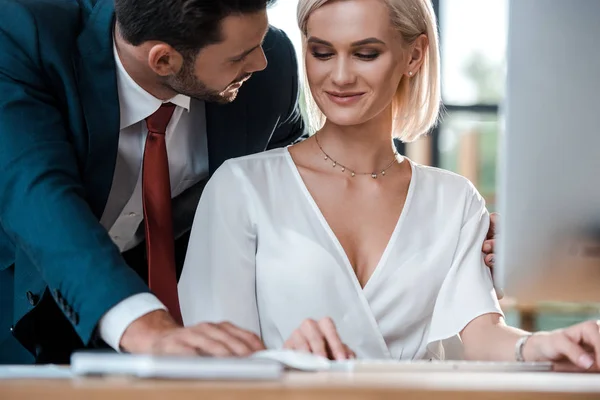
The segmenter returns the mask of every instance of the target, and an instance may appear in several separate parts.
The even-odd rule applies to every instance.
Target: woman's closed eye
[[[321,60],[325,60],[330,58],[333,57],[334,53],[333,52],[323,51],[318,51],[312,50],[314,51],[311,51],[312,56],[316,58]]]
[[[368,61],[376,59],[379,55],[379,53],[374,52],[370,52],[368,53],[356,53],[355,56],[360,59]]]
[[[370,61],[376,59],[379,55],[379,53],[369,52],[368,53],[364,52],[359,52],[352,54],[358,59],[366,61]],[[328,51],[315,51],[311,51],[312,56],[320,60],[325,60],[329,59],[335,55],[335,53]]]

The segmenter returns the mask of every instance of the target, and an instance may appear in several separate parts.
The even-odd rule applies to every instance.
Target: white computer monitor
[[[600,302],[600,0],[514,0],[509,3],[507,63],[507,94],[502,110],[505,120],[505,126],[501,135],[498,196],[498,210],[501,214],[495,279],[507,295],[522,301],[551,301]]]

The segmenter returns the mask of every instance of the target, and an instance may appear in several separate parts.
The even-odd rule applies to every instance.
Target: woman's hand
[[[523,354],[526,361],[551,361],[558,362],[558,368],[572,369],[573,365],[584,370],[600,370],[600,321],[588,321],[567,328],[548,332],[543,332],[537,333],[528,339],[523,349]],[[566,362],[566,365],[560,362]]]
[[[284,344],[284,348],[312,353],[329,359],[340,360],[355,358],[354,352],[347,347],[340,339],[334,324],[331,318],[323,318],[317,322],[311,319],[305,320],[298,329],[294,331],[290,337]]]

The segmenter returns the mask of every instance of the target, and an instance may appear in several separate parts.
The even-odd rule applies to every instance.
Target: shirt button
[[[131,212],[127,215],[130,217],[134,217],[138,215],[134,212]]]

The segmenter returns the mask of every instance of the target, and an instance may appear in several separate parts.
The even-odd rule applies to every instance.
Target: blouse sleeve
[[[184,265],[178,286],[179,297],[184,325],[188,326],[203,322],[228,322],[260,335],[255,286],[255,260],[256,236],[251,215],[251,207],[252,201],[245,189],[245,177],[227,161],[216,172],[207,184],[199,202],[195,215]]]
[[[473,186],[469,184],[469,193],[467,197],[467,204],[458,242],[451,266],[444,280],[436,300],[429,333],[429,343],[449,338],[460,333],[467,324],[479,316],[490,313],[497,313],[503,315],[494,289],[491,272],[484,262],[484,256],[482,252],[482,246],[487,234],[489,226],[489,215],[485,207],[485,202]]]

